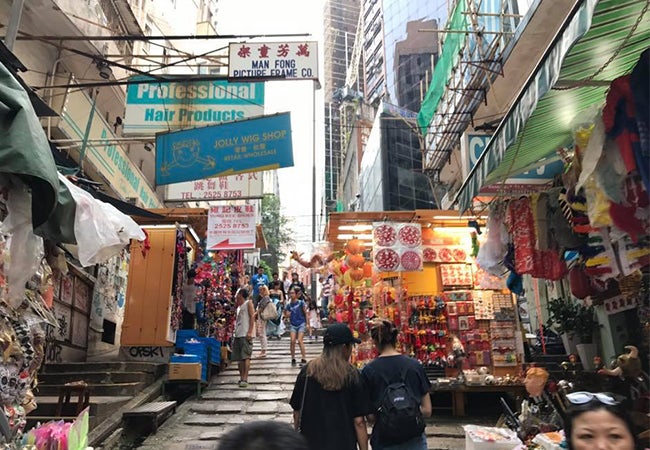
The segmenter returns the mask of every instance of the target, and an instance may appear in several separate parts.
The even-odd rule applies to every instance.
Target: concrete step
[[[167,369],[167,364],[163,363],[135,362],[124,362],[85,362],[63,363],[48,363],[43,366],[41,373],[80,373],[115,372],[142,372],[152,374],[157,377],[163,375]]]
[[[142,382],[149,383],[155,380],[154,374],[140,371],[130,371],[128,372],[80,372],[68,373],[70,372],[42,373],[39,377],[39,382],[46,384],[64,384],[73,381],[84,381],[90,384],[105,384],[131,382]]]
[[[90,414],[93,416],[108,416],[130,400],[131,396],[90,396]],[[55,416],[58,404],[58,396],[36,396],[37,409],[30,414],[34,416]],[[62,416],[73,416],[76,412],[76,397],[71,399],[70,404],[65,406],[62,412]]]
[[[94,396],[134,396],[151,383],[145,382],[125,382],[121,383],[99,384],[87,384],[90,391],[91,398]],[[45,396],[58,396],[63,384],[50,384],[42,383],[38,385],[38,395]]]

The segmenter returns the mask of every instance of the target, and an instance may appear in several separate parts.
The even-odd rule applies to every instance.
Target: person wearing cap
[[[306,437],[311,450],[368,450],[368,437],[365,418],[372,410],[359,372],[349,361],[352,351],[353,345],[359,343],[346,324],[336,323],[327,328],[323,337],[323,350],[321,355],[303,367],[297,377],[290,403],[293,410],[294,426]]]

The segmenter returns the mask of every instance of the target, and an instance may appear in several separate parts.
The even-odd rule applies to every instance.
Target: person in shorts
[[[240,376],[239,387],[244,388],[248,386],[248,375],[250,368],[250,362],[253,350],[253,333],[255,323],[254,318],[255,313],[252,301],[248,298],[249,294],[247,289],[241,287],[236,294],[236,302],[237,306],[234,339],[232,350],[231,361],[238,361],[238,368]]]
[[[301,365],[306,364],[306,352],[304,342],[305,329],[309,330],[310,326],[307,320],[308,314],[307,306],[304,300],[300,299],[302,292],[299,288],[294,288],[290,293],[290,301],[285,308],[285,316],[289,317],[290,329],[290,341],[291,363],[294,367],[296,364],[295,353],[296,339],[301,349]]]

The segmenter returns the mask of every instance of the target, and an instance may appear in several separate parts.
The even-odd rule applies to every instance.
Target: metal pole
[[[333,162],[333,148],[332,135],[333,137],[332,128],[333,124],[332,117],[332,103],[328,101],[329,111],[329,168],[330,166],[329,183],[330,201],[335,200],[335,195],[333,191],[334,184],[333,181],[333,175],[334,171]]]
[[[24,0],[13,0],[11,8],[9,22],[7,26],[7,30],[6,34],[4,38],[4,43],[7,48],[12,52],[16,40],[19,26],[21,19],[24,4]]]
[[[316,213],[316,93],[318,80],[313,80],[312,110],[313,121],[312,134],[312,207],[312,243],[317,242]],[[316,273],[311,273],[311,292],[312,300],[317,301],[316,295],[317,285]]]
[[[83,174],[84,162],[85,154],[88,143],[88,139],[90,132],[95,112],[96,106],[96,101],[98,94],[99,90],[95,90],[92,101],[91,108],[85,131],[81,149],[80,148],[79,165],[81,174]]]

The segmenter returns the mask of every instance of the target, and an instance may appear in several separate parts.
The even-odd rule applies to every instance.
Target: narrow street
[[[169,419],[159,428],[157,433],[148,437],[139,448],[155,450],[183,450],[216,449],[221,435],[238,424],[259,420],[271,420],[292,423],[292,411],[288,403],[299,368],[291,366],[290,362],[288,337],[284,337],[281,341],[269,341],[268,357],[261,359],[253,359],[248,388],[243,389],[236,386],[239,379],[236,364],[231,364],[225,371],[213,377],[210,385],[204,390],[202,399],[191,398],[179,407],[176,414]],[[427,430],[429,450],[461,450],[465,448],[464,434],[462,426],[468,419],[461,422],[449,416],[436,416],[430,420]],[[317,343],[306,343],[308,360],[320,354],[322,342],[319,337]],[[256,341],[254,354],[258,353],[259,345]],[[478,422],[472,418],[471,423]]]

